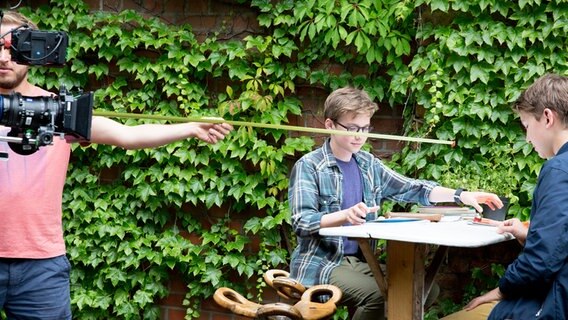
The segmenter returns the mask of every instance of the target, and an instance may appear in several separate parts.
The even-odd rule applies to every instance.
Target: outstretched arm
[[[213,144],[224,138],[233,128],[231,125],[224,123],[220,124],[198,123],[186,123],[162,125],[160,124],[145,124],[133,126],[127,126],[110,119],[98,116],[92,117],[91,136],[90,143],[114,145],[126,149],[137,149],[157,147],[179,140],[189,138],[197,138],[208,143]]]
[[[463,204],[471,206],[475,208],[478,212],[482,212],[483,210],[480,204],[487,204],[492,210],[503,207],[503,203],[496,194],[484,192],[475,192],[463,191],[460,196],[460,199]],[[432,202],[454,202],[454,195],[456,190],[438,186],[432,190],[428,199]]]

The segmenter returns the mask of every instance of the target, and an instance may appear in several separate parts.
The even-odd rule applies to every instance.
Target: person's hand
[[[196,130],[195,137],[205,142],[210,144],[214,144],[223,139],[228,134],[233,130],[233,126],[229,124],[225,123],[216,124],[204,123],[196,123]]]
[[[379,206],[372,207],[368,207],[362,202],[361,202],[343,211],[346,223],[347,222],[353,225],[357,225],[362,224],[366,222],[366,217],[368,213],[375,212],[379,209]]]
[[[503,204],[501,200],[496,194],[484,192],[473,192],[463,191],[460,196],[461,201],[466,205],[474,207],[476,211],[481,213],[484,209],[479,204],[485,204],[492,210],[494,210],[503,207]]]
[[[504,232],[511,233],[522,245],[525,241],[528,233],[528,227],[522,222],[518,218],[513,218],[504,221],[499,224],[497,230],[498,233],[506,233]]]
[[[481,296],[475,298],[468,303],[464,308],[464,310],[470,311],[482,304],[483,304],[495,301],[499,301],[503,299],[502,293],[500,292],[499,288],[496,288],[492,290]]]

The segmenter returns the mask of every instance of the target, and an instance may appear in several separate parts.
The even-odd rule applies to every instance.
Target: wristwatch
[[[462,192],[468,190],[461,188],[457,188],[453,196],[455,204],[462,205],[465,204],[461,201],[460,197]]]

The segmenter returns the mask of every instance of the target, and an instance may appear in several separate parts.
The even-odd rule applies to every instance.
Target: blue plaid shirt
[[[297,238],[297,246],[292,254],[290,270],[292,277],[308,287],[319,284],[327,284],[333,269],[340,264],[343,257],[343,237],[325,236],[319,236],[320,222],[323,215],[339,211],[342,199],[341,189],[342,183],[342,176],[341,171],[331,150],[329,138],[323,146],[303,156],[293,167],[290,178],[289,197],[292,219],[292,226]],[[437,184],[433,182],[408,178],[397,173],[385,166],[378,158],[367,152],[359,151],[354,156],[361,171],[363,190],[363,202],[369,207],[380,205],[384,198],[398,202],[415,202],[425,205],[431,205],[428,199],[430,193]],[[367,221],[376,219],[376,214],[368,214]]]

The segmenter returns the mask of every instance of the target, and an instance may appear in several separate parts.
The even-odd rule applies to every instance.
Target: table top
[[[427,220],[419,220],[417,221],[391,222],[368,222],[362,225],[321,228],[319,234],[323,236],[344,236],[352,238],[370,238],[418,243],[423,243],[456,247],[479,247],[514,239],[512,235],[508,233],[504,234],[497,233],[497,228],[493,226],[479,225],[473,224],[469,221],[462,220],[458,221],[451,221],[431,222]]]

